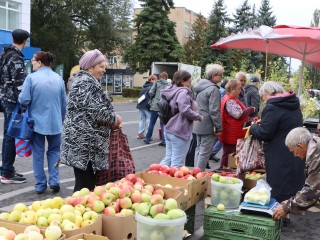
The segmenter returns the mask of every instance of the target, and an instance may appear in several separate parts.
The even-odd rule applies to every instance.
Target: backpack
[[[158,115],[161,122],[165,125],[169,122],[169,120],[175,115],[172,112],[170,104],[170,100],[169,102],[165,97],[166,96],[161,96],[160,100],[157,104],[158,108]]]

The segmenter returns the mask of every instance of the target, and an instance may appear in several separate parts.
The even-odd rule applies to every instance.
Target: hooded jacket
[[[201,120],[200,114],[194,111],[194,106],[192,92],[189,88],[183,87],[177,87],[176,85],[172,85],[172,86],[161,91],[161,96],[164,96],[170,103],[171,110],[174,115],[168,122],[165,126],[165,130],[166,132],[187,140],[190,140],[192,132],[193,122],[195,120]]]
[[[149,96],[150,96],[152,100],[150,108],[150,110],[154,111],[158,111],[158,107],[157,104],[160,100],[160,91],[170,85],[169,84],[167,81],[168,80],[159,79],[161,80],[158,80],[154,83],[149,91]]]
[[[3,63],[5,64],[2,66],[2,73],[0,77],[0,99],[5,102],[16,103],[18,102],[18,98],[20,91],[21,93],[23,83],[25,78],[24,64],[23,55],[19,49],[13,45],[4,48]]]
[[[261,121],[260,125],[253,124],[250,129],[250,133],[255,138],[264,142],[263,146],[265,155],[265,165],[267,176],[267,181],[272,188],[271,195],[274,199],[275,197],[279,203],[293,196],[302,188],[305,179],[304,168],[305,163],[293,155],[285,145],[285,139],[287,135],[293,128],[300,127],[303,125],[302,116],[299,99],[293,94],[286,93],[279,96],[271,97],[267,100],[266,105],[262,112]]]
[[[254,113],[250,114],[250,117],[254,117],[258,115],[260,106],[260,100],[259,91],[257,87],[253,85],[249,85],[245,87],[246,98],[247,100],[247,105],[248,107],[251,106],[255,108],[255,109]]]
[[[194,125],[193,131],[195,134],[202,135],[213,134],[216,132],[222,132],[222,126],[220,109],[221,99],[220,94],[219,87],[211,81],[206,79],[201,79],[194,87],[193,89],[195,93],[195,99],[197,103],[199,111],[197,112],[205,118],[200,122],[195,122]]]
[[[150,104],[148,104],[150,100],[150,96],[148,92],[151,88],[153,84],[154,83],[152,83],[148,81],[146,81],[143,86],[140,92],[140,96],[143,96],[141,95],[145,94],[145,99],[141,102],[137,104],[137,108],[140,109],[146,110],[150,110],[150,106],[147,106]]]

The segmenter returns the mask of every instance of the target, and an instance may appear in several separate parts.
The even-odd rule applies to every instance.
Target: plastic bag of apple
[[[266,205],[270,202],[271,190],[272,189],[268,183],[262,179],[258,179],[257,182],[256,186],[247,192],[244,197],[244,202],[249,203],[257,204],[262,205]]]
[[[13,211],[9,212],[5,212],[0,214],[0,219],[25,224],[32,224],[36,225],[40,227],[48,227],[54,220],[58,223],[62,230],[66,230],[67,231],[72,230],[90,225],[97,221],[99,217],[98,213],[97,213],[84,205],[78,204],[70,205],[67,200],[68,198],[64,200],[60,197],[56,197],[40,201],[34,201],[31,205],[27,207],[24,203],[19,203],[14,206]],[[84,190],[85,193],[90,190]]]
[[[0,227],[0,239],[7,240],[44,240],[42,239],[49,240],[56,240],[60,239],[63,235],[62,236],[62,231],[57,222],[53,222],[45,231],[41,231],[40,228],[35,225],[31,225],[27,226],[23,232],[17,233],[13,230],[5,227]]]
[[[228,176],[223,176],[218,173],[213,173],[211,176],[211,201],[212,205],[217,206],[220,204],[223,204],[225,208],[238,208],[240,204],[241,197],[242,191],[243,181],[237,178],[236,175],[234,177]]]

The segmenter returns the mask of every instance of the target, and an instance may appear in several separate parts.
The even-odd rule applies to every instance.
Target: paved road
[[[134,158],[137,172],[145,170],[151,163],[159,163],[165,154],[165,148],[157,145],[159,142],[157,128],[158,130],[159,124],[155,129],[153,137],[154,141],[149,145],[145,145],[142,140],[136,139],[139,119],[139,113],[135,107],[136,103],[124,103],[120,104],[114,103],[115,110],[123,117],[123,132],[128,135],[129,144]],[[0,184],[0,212],[5,211],[10,211],[15,203],[22,202],[29,204],[36,200],[40,200],[56,196],[48,189],[43,195],[37,195],[34,189],[33,171],[31,158],[23,158],[17,157],[15,166],[18,172],[24,174],[28,181],[23,184]],[[308,211],[305,216],[296,216],[292,218],[292,224],[288,227],[282,230],[281,239],[285,239],[289,240],[296,239],[320,239],[320,229],[319,231],[320,216],[318,208],[314,208],[312,212]],[[73,191],[74,181],[73,169],[67,166],[60,165],[61,190],[57,195],[64,197],[71,195]],[[196,233],[187,239],[192,239],[197,240],[202,239],[203,233],[202,227],[203,221],[203,215],[204,203],[200,202],[197,206],[196,213],[196,223],[195,225]],[[3,118],[0,114],[0,132],[2,132]],[[213,169],[218,167],[218,164],[210,162],[210,164]],[[3,141],[1,136],[0,142]]]

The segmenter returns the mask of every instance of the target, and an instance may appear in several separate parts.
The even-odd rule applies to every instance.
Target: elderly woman
[[[295,195],[286,201],[283,201],[279,207],[275,209],[273,216],[274,219],[279,219],[286,216],[289,213],[299,214],[301,212],[306,210],[312,206],[316,203],[320,196],[320,174],[319,176],[320,168],[320,139],[317,137],[312,137],[311,133],[307,129],[299,127],[290,131],[285,140],[285,144],[288,148],[293,154],[295,156],[303,160],[302,163],[305,161],[307,168],[307,177],[303,186]]]
[[[65,120],[61,150],[62,154],[61,158],[61,162],[74,168],[75,184],[74,191],[78,191],[82,188],[87,188],[92,191],[95,186],[95,175],[97,171],[108,169],[108,161],[110,128],[119,126],[122,120],[120,116],[115,114],[113,107],[106,94],[101,87],[99,81],[105,72],[106,64],[106,60],[104,55],[99,50],[95,49],[87,52],[82,56],[79,63],[82,70],[76,74],[75,79],[69,94],[69,98],[67,106],[67,114]]]
[[[172,83],[173,85],[161,91],[161,95],[170,102],[171,110],[174,115],[168,122],[165,126],[166,153],[165,157],[160,164],[165,165],[172,167],[180,167],[185,165],[184,161],[191,141],[192,133],[193,121],[200,121],[204,118],[200,114],[194,111],[194,106],[193,95],[191,89],[191,74],[184,70],[179,70],[174,74]]]
[[[246,108],[244,104],[238,99],[240,93],[242,89],[242,86],[240,81],[236,79],[230,79],[226,86],[226,93],[221,102],[222,132],[219,140],[223,143],[223,152],[221,162],[221,167],[228,167],[228,155],[236,151],[236,144],[238,139],[245,136],[246,131],[243,127],[244,123],[248,121],[248,117],[254,110],[253,106]]]
[[[304,162],[293,155],[285,145],[285,139],[288,133],[293,129],[297,127],[301,127],[303,123],[299,100],[294,93],[286,92],[279,83],[272,81],[264,83],[259,90],[259,94],[261,98],[266,104],[262,112],[260,124],[253,124],[250,129],[250,133],[255,138],[264,142],[263,145],[265,156],[265,165],[267,177],[267,181],[272,188],[271,197],[275,198],[278,202],[281,202],[292,197],[302,188],[305,179],[304,168]]]
[[[54,192],[60,191],[59,169],[54,166],[60,157],[60,151],[62,127],[62,123],[66,112],[66,93],[64,80],[49,67],[53,60],[53,56],[48,52],[41,51],[35,53],[32,60],[33,73],[29,74],[24,82],[22,90],[19,96],[19,102],[23,105],[29,106],[30,117],[34,120],[34,133],[32,141],[33,157],[33,164],[35,183],[35,189],[38,194],[43,193],[47,188],[47,183]],[[48,143],[47,157],[49,178],[47,182],[47,180],[44,168],[45,139]]]

